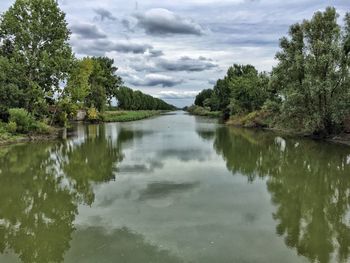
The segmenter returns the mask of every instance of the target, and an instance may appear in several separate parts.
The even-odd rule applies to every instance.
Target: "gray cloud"
[[[122,43],[114,43],[109,47],[111,47],[111,51],[116,51],[124,53],[128,53],[141,54],[145,53],[147,50],[151,50],[152,48],[152,46],[147,44],[129,43],[125,42],[120,42]]]
[[[217,81],[217,79],[209,79],[208,82],[208,84],[213,85],[215,85]]]
[[[217,65],[213,63],[211,59],[208,59],[204,57],[200,57],[197,59],[189,58],[191,57],[184,56],[177,60],[170,60],[162,59],[158,61],[157,66],[162,69],[164,70],[171,71],[183,71],[194,72],[198,72],[215,68],[217,67]]]
[[[147,187],[140,192],[139,200],[146,200],[151,199],[164,198],[170,195],[175,194],[179,194],[185,192],[190,191],[200,186],[200,182],[187,182],[181,183],[169,182],[165,181],[163,182],[157,182],[148,184]]]
[[[163,51],[161,50],[160,50],[153,49],[149,50],[149,56],[152,57],[159,57],[164,55]]]
[[[135,43],[126,41],[124,42],[115,42],[105,39],[106,40],[99,39],[97,40],[89,41],[85,41],[82,43],[75,45],[75,49],[78,53],[88,55],[94,55],[99,56],[103,55],[107,52],[111,52],[114,51],[122,53],[144,54],[148,51],[153,51],[153,47],[147,44]]]
[[[166,9],[156,8],[157,9],[152,9],[144,13],[137,13],[133,16],[138,20],[137,26],[144,29],[147,34],[156,35],[183,34],[196,35],[200,35],[204,34],[204,29],[197,23],[191,19],[182,17]]]
[[[91,24],[74,24],[76,25],[72,25],[71,28],[72,32],[82,38],[87,39],[100,39],[107,38],[107,35],[95,25]]]
[[[103,8],[95,8],[94,11],[97,15],[99,17],[96,17],[102,21],[107,20],[116,21],[117,19],[111,12]]]
[[[128,81],[135,86],[154,86],[171,87],[175,86],[184,82],[183,81],[182,79],[176,79],[172,77],[164,75],[158,74],[148,74],[143,79],[136,77]]]

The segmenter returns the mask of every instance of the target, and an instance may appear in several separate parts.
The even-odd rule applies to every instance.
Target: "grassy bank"
[[[3,145],[15,143],[25,141],[26,139],[26,137],[22,135],[17,135],[2,131],[0,131],[0,146]]]
[[[227,120],[227,124],[246,128],[272,128],[274,125],[274,118],[272,114],[267,111],[259,110],[261,111],[254,111],[250,113],[246,114],[241,114],[230,116],[231,117]]]
[[[134,121],[149,118],[158,115],[165,111],[107,111],[105,112],[100,114],[100,117],[101,121],[106,122],[123,122]]]
[[[200,116],[204,116],[214,118],[218,118],[222,116],[222,112],[218,111],[209,111],[211,110],[203,107],[202,107],[194,105],[190,107],[187,110],[190,114]]]
[[[9,110],[9,119],[7,123],[0,121],[0,145],[22,142],[27,141],[40,140],[57,138],[59,134],[60,129],[49,126],[46,122],[41,121],[37,120],[30,114],[26,110],[22,109],[15,108]]]
[[[350,146],[350,132],[344,132],[337,134],[330,134],[327,136],[321,136],[312,134],[311,132],[304,129],[289,129],[283,126],[276,121],[276,117],[273,113],[262,110],[258,110],[260,111],[255,111],[248,114],[238,115],[231,116],[229,120],[225,123],[236,127],[257,129],[261,129],[268,130],[277,134],[285,136],[301,137],[305,137],[318,140],[322,140],[345,145]]]
[[[42,133],[44,132],[31,132],[27,134],[17,133],[12,133],[7,131],[3,129],[3,123],[0,123],[1,128],[0,129],[0,146],[25,142],[34,141],[41,141],[57,139],[59,137],[60,131],[62,129],[51,127],[49,131]]]

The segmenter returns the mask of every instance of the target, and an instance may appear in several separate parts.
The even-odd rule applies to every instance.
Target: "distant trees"
[[[266,73],[260,73],[251,65],[241,65],[235,64],[229,68],[226,75],[223,79],[219,79],[212,90],[204,90],[198,94],[195,100],[195,105],[202,106],[209,106],[214,111],[219,110],[233,114],[248,112],[260,109],[267,98],[271,96],[268,89],[269,77]]]
[[[127,87],[120,87],[116,93],[116,97],[118,101],[118,107],[125,110],[173,110],[176,108],[172,105],[168,104],[162,100],[143,93],[140,91],[135,91]]]
[[[290,27],[289,37],[283,37],[280,41],[281,50],[275,55],[279,63],[273,69],[271,74],[259,73],[252,65],[234,65],[230,67],[225,77],[218,80],[212,91],[210,98],[205,98],[205,104],[202,98],[211,93],[205,90],[201,92],[196,98],[195,104],[199,106],[209,106],[212,111],[220,110],[228,115],[238,115],[247,114],[247,116],[260,118],[273,115],[273,121],[267,125],[279,126],[319,135],[326,135],[341,131],[346,117],[350,114],[350,13],[346,14],[343,28],[337,22],[338,15],[334,8],[328,8],[323,12],[316,12],[311,20],[305,20]]]

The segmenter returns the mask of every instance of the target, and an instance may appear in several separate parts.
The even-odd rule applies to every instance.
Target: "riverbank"
[[[192,115],[203,116],[213,118],[220,118],[222,114],[222,112],[218,111],[209,111],[211,110],[203,107],[192,105],[185,110]]]
[[[3,124],[3,129],[0,129],[0,146],[19,143],[34,141],[41,141],[54,140],[60,138],[60,133],[61,135],[62,128],[52,127],[45,133],[38,133],[32,132],[28,134],[12,133],[6,130]],[[161,114],[167,111],[155,111],[149,110],[151,111],[108,111],[99,114],[97,122],[127,122],[140,120],[150,118]]]
[[[146,110],[144,111],[107,111],[103,113],[100,114],[100,120],[103,122],[124,122],[135,121],[149,118],[155,116],[159,115],[166,111]]]
[[[58,128],[52,128],[51,132],[50,133],[42,134],[33,134],[35,133],[28,134],[13,134],[6,132],[0,132],[0,146],[3,146],[13,144],[28,142],[37,141],[49,141],[54,140],[59,138],[62,131],[62,129]]]
[[[225,123],[226,125],[241,128],[270,131],[278,135],[284,136],[295,137],[303,137],[322,141],[335,143],[350,146],[350,133],[345,133],[330,135],[326,137],[322,137],[313,135],[306,132],[293,130],[289,129],[284,129],[275,125],[274,115],[266,111],[255,111],[248,114],[231,116]],[[220,112],[211,112],[202,107],[194,106],[196,107],[190,106],[187,111],[192,115],[203,116],[214,118],[220,118],[223,114]]]
[[[255,129],[261,129],[273,132],[280,135],[296,137],[302,137],[309,138],[315,140],[325,141],[345,145],[350,146],[350,133],[345,133],[337,134],[326,136],[316,136],[307,132],[288,129],[282,128],[276,126],[273,114],[269,113],[265,111],[255,111],[246,115],[241,115],[231,116],[229,120],[226,121],[226,124],[229,125],[242,128]]]

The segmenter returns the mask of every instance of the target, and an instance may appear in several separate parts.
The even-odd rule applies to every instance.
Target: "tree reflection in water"
[[[8,252],[17,254],[22,262],[63,262],[64,253],[69,249],[72,234],[75,229],[73,223],[78,212],[77,206],[82,203],[90,205],[94,202],[93,185],[108,181],[114,178],[118,162],[122,160],[122,144],[133,138],[129,131],[126,137],[124,131],[120,129],[116,142],[106,136],[104,126],[88,126],[85,131],[87,136],[82,140],[42,144],[41,143],[17,145],[0,149],[0,254]]]
[[[297,249],[298,254],[306,257],[312,262],[329,262],[334,261],[345,262],[349,261],[350,237],[350,151],[348,147],[324,143],[320,143],[310,140],[296,139],[290,138],[286,139],[264,132],[259,132],[223,127],[216,131],[214,146],[218,154],[222,155],[226,162],[228,169],[234,174],[238,173],[248,177],[249,182],[253,182],[257,177],[266,178],[267,188],[272,197],[272,202],[277,207],[273,217],[278,223],[276,228],[277,234],[284,237],[286,246]]]

